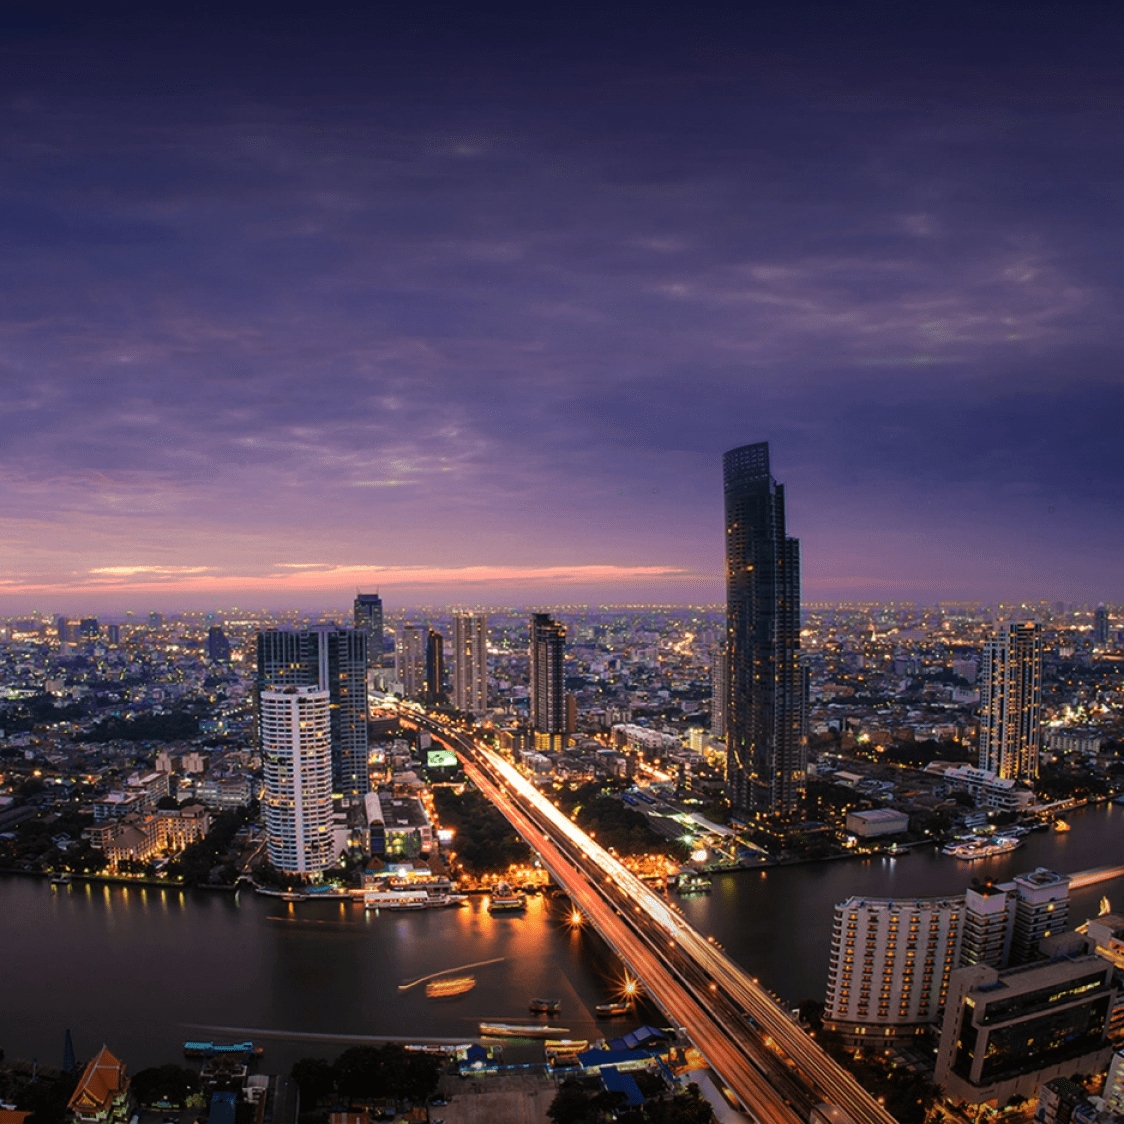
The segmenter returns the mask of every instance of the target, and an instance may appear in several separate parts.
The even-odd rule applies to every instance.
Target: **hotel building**
[[[873,1045],[876,1041],[920,1035],[933,1023],[944,1003],[951,972],[956,967],[965,908],[964,898],[932,899],[869,899],[856,897],[836,906],[824,1019],[825,1028],[841,1033],[850,1045]]]

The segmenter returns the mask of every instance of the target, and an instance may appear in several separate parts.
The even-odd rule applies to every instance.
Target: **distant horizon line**
[[[37,607],[6,612],[0,619],[5,624],[28,618],[52,624],[57,618],[80,619],[83,615],[120,623],[144,623],[150,613],[157,613],[163,617],[186,618],[239,615],[314,618],[351,616],[353,603],[309,607],[294,605],[273,606],[219,605],[205,608],[154,606],[140,610],[128,609],[45,610]],[[608,612],[725,612],[726,601],[673,602],[669,601],[591,601],[542,601],[473,603],[453,601],[404,604],[385,607],[388,615],[419,613],[485,613],[510,614],[543,611],[559,613]],[[800,601],[802,612],[886,608],[908,610],[946,610],[959,608],[971,611],[1038,610],[1059,611],[1094,611],[1100,604],[1115,609],[1113,602],[1056,598],[1019,599],[945,598],[930,600],[896,597],[884,598],[809,599]]]

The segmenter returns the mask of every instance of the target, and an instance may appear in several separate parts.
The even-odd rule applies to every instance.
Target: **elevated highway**
[[[462,759],[466,772],[538,854],[548,870],[666,1014],[686,1030],[705,1057],[760,1124],[796,1124],[807,1121],[814,1107],[824,1103],[835,1105],[857,1124],[894,1124],[894,1118],[779,1007],[767,992],[657,894],[578,828],[526,780],[508,761],[456,728],[427,716],[410,716]]]

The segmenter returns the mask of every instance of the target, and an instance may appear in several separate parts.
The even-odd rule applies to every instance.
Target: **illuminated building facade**
[[[564,653],[566,629],[547,614],[535,614],[531,617],[529,652],[530,676],[530,713],[531,723],[536,735],[547,735],[561,740],[565,736],[566,722],[564,678]]]
[[[980,731],[979,768],[994,772],[999,778],[1032,781],[1038,776],[1041,741],[1042,633],[1038,622],[1001,624],[996,635],[985,643],[981,665]]]
[[[712,693],[710,730],[712,735],[717,738],[727,737],[728,727],[729,668],[725,645],[720,645],[715,648],[712,661],[711,684]]]
[[[1080,950],[1050,960],[1002,971],[986,965],[958,969],[952,974],[933,1079],[951,1096],[973,1103],[996,1101],[1003,1106],[1011,1096],[1030,1097],[1044,1080],[1104,1069],[1113,1051],[1105,1034],[1117,997],[1113,965],[1095,954],[1080,954]]]
[[[395,654],[396,677],[402,685],[404,697],[421,702],[424,698],[426,685],[426,663],[428,630],[422,626],[406,625],[400,628],[396,639]]]
[[[488,709],[487,680],[488,669],[487,648],[488,618],[483,614],[455,614],[453,621],[454,636],[453,669],[453,701],[456,708],[465,713],[482,716]]]
[[[426,639],[425,672],[425,686],[424,693],[425,701],[432,706],[445,702],[444,673],[444,638],[441,633],[429,628]]]
[[[362,798],[370,789],[368,762],[367,633],[353,629],[327,627],[308,630],[269,630],[259,633],[257,645],[257,693],[259,698],[264,690],[292,686],[315,686],[330,693],[330,702],[333,781],[337,792],[352,801]]]
[[[332,775],[330,693],[313,686],[288,686],[261,692],[259,705],[264,784],[262,802],[269,858],[274,867],[285,873],[315,875],[332,865]]]
[[[381,667],[383,654],[384,634],[384,612],[381,597],[377,594],[368,594],[358,593],[354,601],[353,610],[354,626],[356,630],[364,632],[367,638],[367,649],[368,667],[373,668]]]
[[[836,906],[824,1019],[826,1029],[841,1033],[849,1043],[876,1048],[878,1041],[922,1034],[934,1023],[943,1005],[952,970],[956,967],[965,904],[963,898],[876,900],[855,897]]]
[[[784,487],[771,476],[767,442],[729,450],[723,458],[725,505],[727,608],[728,708],[727,715],[727,779],[732,806],[737,813],[756,815],[790,814],[795,812],[804,787],[806,767],[806,676],[800,660],[800,570],[799,541],[786,535]]]

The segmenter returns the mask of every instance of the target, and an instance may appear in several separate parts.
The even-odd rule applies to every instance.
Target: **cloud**
[[[1118,68],[1074,21],[1059,27],[1050,9],[1001,28],[975,7],[953,35],[938,12],[870,37],[867,23],[738,14],[717,42],[712,28],[613,25],[635,45],[624,64],[609,35],[559,31],[550,59],[519,46],[544,41],[532,26],[507,21],[502,45],[485,35],[455,42],[411,13],[373,31],[358,14],[257,28],[192,20],[154,47],[132,28],[75,20],[29,31],[1,74],[0,343],[0,576],[52,575],[43,592],[89,583],[277,583],[303,563],[261,568],[262,557],[324,557],[321,580],[359,580],[350,568],[379,557],[395,581],[534,581],[539,588],[641,579],[592,566],[609,557],[701,576],[721,572],[721,451],[768,437],[808,565],[823,581],[934,589],[951,574],[986,595],[1014,581],[1055,583],[1088,527],[1105,527],[1104,553],[1079,578],[1088,596],[1124,598],[1114,558],[1124,544],[1118,435],[1124,287],[1117,273],[1124,152],[1114,124]],[[966,556],[949,548],[967,519],[989,550]],[[904,530],[932,533],[922,557],[888,546]],[[1017,577],[994,567],[1017,541],[1029,571]],[[1011,34],[1053,77],[1014,66]],[[1050,535],[1021,536],[1053,507]],[[293,51],[314,97],[294,85]],[[886,560],[875,570],[854,555],[864,548]]]

